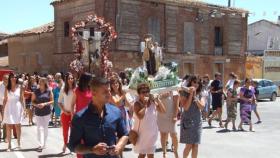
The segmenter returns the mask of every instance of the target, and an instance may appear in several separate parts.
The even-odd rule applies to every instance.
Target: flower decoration
[[[78,30],[85,27],[89,22],[95,22],[98,28],[96,28],[100,30],[104,33],[103,34],[101,41],[101,67],[100,65],[101,72],[104,77],[109,78],[111,73],[112,67],[113,65],[111,61],[109,61],[109,46],[112,41],[117,38],[117,34],[114,28],[111,23],[106,23],[104,19],[104,18],[96,16],[97,15],[88,15],[86,19],[78,22],[71,28],[71,35],[73,42],[73,51],[81,56],[83,52],[84,49],[78,35]],[[84,63],[80,62],[78,65],[80,66],[73,66],[73,65],[74,60],[70,65],[73,64],[70,67],[73,70],[81,72],[82,71],[84,66],[79,65]]]

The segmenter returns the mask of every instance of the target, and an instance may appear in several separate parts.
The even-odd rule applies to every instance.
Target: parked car
[[[278,86],[274,84],[271,80],[263,79],[253,79],[253,81],[256,81],[258,83],[259,95],[257,99],[259,100],[260,99],[270,99],[271,101],[275,101],[278,93]]]
[[[274,81],[274,83],[277,87],[278,85],[278,93],[277,93],[279,97],[280,95],[280,80],[277,81]]]

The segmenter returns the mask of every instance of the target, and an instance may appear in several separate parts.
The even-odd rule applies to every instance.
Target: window
[[[222,46],[223,44],[223,35],[221,27],[215,27],[215,46],[218,47]]]
[[[153,35],[153,37],[155,41],[156,42],[160,43],[160,20],[158,18],[154,17],[150,17],[148,20],[148,33]]]
[[[257,84],[261,87],[265,87],[264,81],[261,81]]]
[[[69,21],[65,21],[67,22],[64,22],[64,37],[69,37],[70,31],[70,25]]]
[[[195,38],[194,27],[194,23],[190,22],[185,22],[184,25],[184,52],[190,52],[194,53],[195,47]]]
[[[273,85],[271,81],[264,80],[266,81],[264,81],[265,87],[272,86]]]
[[[95,31],[94,27],[91,27],[90,30],[90,36],[94,36],[95,35]]]
[[[78,33],[82,38],[84,33],[83,32],[83,31],[79,31]]]

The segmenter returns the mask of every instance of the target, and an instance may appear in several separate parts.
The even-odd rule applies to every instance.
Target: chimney
[[[279,24],[280,26],[280,16],[278,16],[278,19],[277,24]]]

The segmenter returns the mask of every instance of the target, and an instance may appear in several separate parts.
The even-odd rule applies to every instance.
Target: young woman
[[[72,110],[70,110],[75,112],[73,113],[76,113],[83,109],[83,108],[87,107],[87,106],[90,102],[92,100],[92,96],[89,84],[90,84],[92,77],[92,75],[88,73],[83,73],[80,77],[78,82],[78,86],[75,90],[73,97],[72,104]]]
[[[231,122],[233,127],[232,126],[233,131],[236,131],[235,120],[236,120],[237,112],[237,107],[238,99],[237,88],[239,87],[240,83],[240,81],[239,80],[235,80],[233,84],[233,88],[229,88],[227,92],[227,120],[225,124],[225,128],[228,129],[228,123]]]
[[[138,138],[137,142],[134,149],[135,153],[139,154],[137,158],[145,158],[147,154],[147,158],[153,158],[155,153],[156,145],[155,146],[157,139],[158,135],[157,116],[157,112],[166,112],[165,106],[161,103],[160,97],[155,97],[151,94],[150,93],[150,89],[148,84],[144,83],[139,85],[138,84],[137,91],[139,96],[138,101],[135,102],[134,107],[134,125],[133,129],[138,132],[139,137]]]
[[[202,93],[204,94],[206,102],[205,101],[205,106],[203,110],[202,111],[203,117],[202,115],[203,119],[203,120],[207,120],[209,118],[211,107],[212,100],[212,96],[210,90],[210,79],[208,74],[207,74],[203,77],[202,86]]]
[[[126,126],[128,131],[130,131],[130,127],[131,129],[129,122],[130,122],[129,119],[128,110],[130,107],[129,103],[126,99],[126,94],[122,89],[122,84],[117,76],[110,78],[111,97],[110,102],[114,105],[115,105],[121,110],[124,121],[125,119]]]
[[[24,90],[25,103],[26,113],[28,115],[29,125],[33,125],[34,124],[33,121],[32,103],[31,100],[32,92],[33,92],[31,88],[32,88],[32,82],[30,77],[25,83]]]
[[[259,93],[258,86],[258,82],[254,82],[253,86],[254,90],[255,98],[256,98],[254,104],[252,106],[252,112],[253,110],[258,120],[256,123],[257,124],[258,124],[262,123],[259,113],[257,109],[257,100]]]
[[[38,151],[40,152],[41,151],[45,148],[48,135],[48,124],[50,119],[51,111],[52,108],[51,107],[53,103],[53,94],[51,90],[49,89],[48,84],[48,80],[45,78],[40,78],[39,83],[39,88],[35,90],[35,91],[32,95],[32,102],[35,109],[35,114],[37,129],[37,136],[39,143]]]
[[[238,128],[239,130],[244,131],[243,127],[242,126],[244,122],[248,122],[250,127],[249,128],[250,131],[253,132],[253,127],[251,119],[251,111],[252,105],[253,105],[255,101],[255,97],[254,92],[251,87],[252,82],[251,79],[247,78],[245,80],[245,86],[241,88],[240,93],[240,113],[241,121]]]
[[[71,73],[67,73],[65,76],[65,85],[63,89],[61,89],[59,96],[58,103],[60,108],[62,112],[61,117],[61,122],[63,131],[64,145],[62,150],[63,152],[63,154],[66,150],[67,145],[68,141],[68,137],[70,128],[71,120],[71,114],[73,113],[71,105],[73,99],[74,91],[76,84],[73,76]]]
[[[63,81],[61,80],[59,80],[56,82],[58,86],[54,89],[52,90],[54,97],[54,103],[53,105],[55,118],[54,116],[54,127],[57,127],[59,123],[58,120],[60,118],[61,114],[61,109],[60,109],[58,101],[61,89],[63,85]]]
[[[6,124],[6,132],[8,143],[8,147],[7,151],[11,151],[11,131],[13,127],[14,126],[15,126],[17,139],[18,148],[21,148],[21,141],[20,143],[21,137],[21,123],[23,118],[24,106],[24,92],[23,88],[19,85],[18,84],[18,78],[15,74],[11,73],[9,75],[8,84],[5,91],[3,105],[4,103],[4,116],[3,123]]]
[[[161,142],[163,153],[163,158],[166,158],[167,148],[167,147],[166,143],[168,139],[168,138],[169,133],[172,139],[172,144],[174,148],[173,150],[175,158],[178,158],[178,142],[177,133],[175,127],[176,127],[177,117],[179,109],[179,96],[177,91],[171,91],[161,95],[163,104],[165,105],[166,113],[159,113],[157,119],[158,127],[160,132]]]
[[[180,139],[180,143],[186,144],[183,154],[183,158],[187,158],[190,152],[191,150],[192,152],[192,158],[197,158],[198,152],[198,145],[200,144],[201,140],[202,125],[201,116],[201,110],[204,108],[205,104],[205,98],[201,95],[202,85],[201,80],[196,76],[191,76],[190,75],[189,80],[187,87],[189,88],[189,94],[181,97],[181,102],[184,109],[184,111],[182,114],[181,122]]]
[[[83,73],[80,77],[79,79],[78,86],[75,90],[74,93],[72,103],[71,111],[75,111],[73,112],[76,113],[88,106],[92,99],[92,94],[90,88],[90,83],[92,79],[92,75],[88,73]],[[82,158],[83,156],[79,154],[77,154],[77,158]]]

